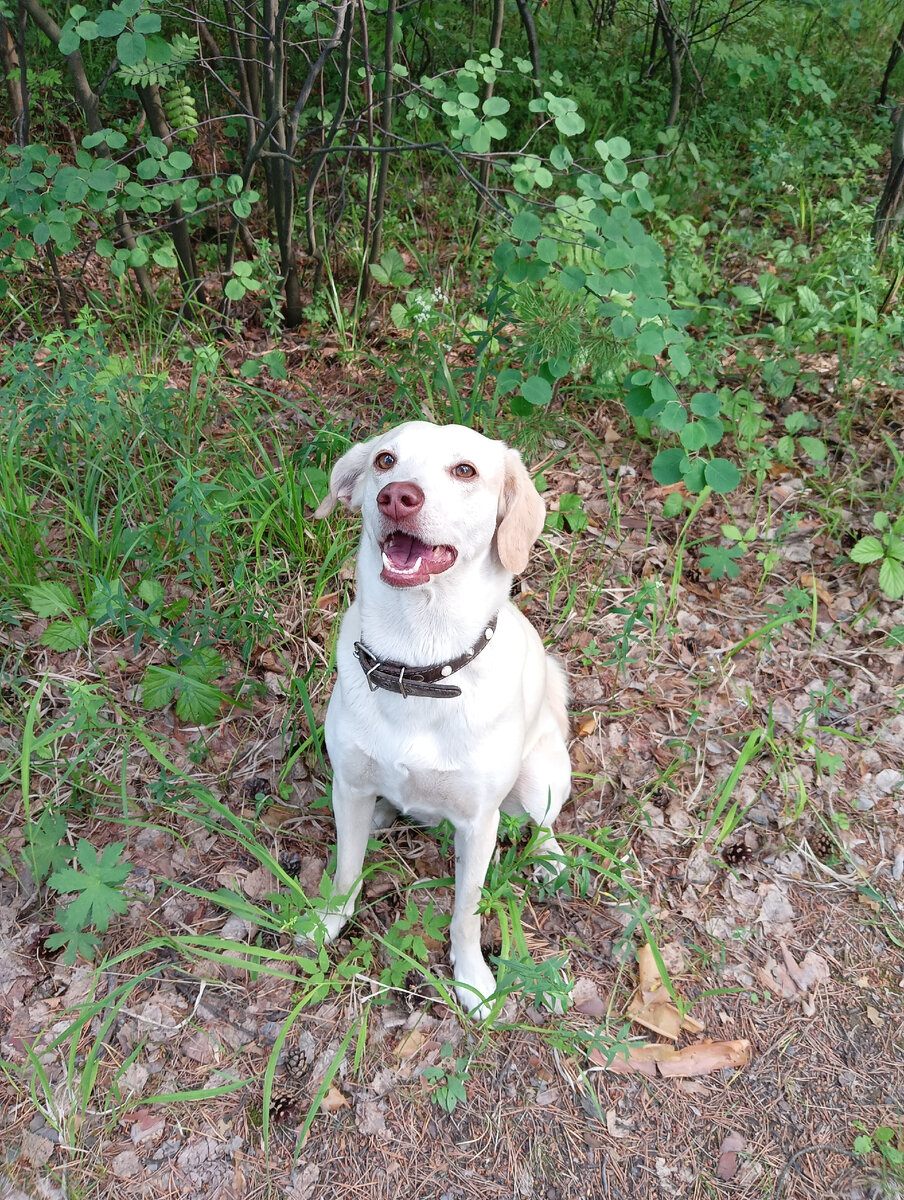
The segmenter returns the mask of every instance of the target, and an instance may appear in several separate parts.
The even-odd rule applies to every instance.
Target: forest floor
[[[566,953],[574,1000],[564,1015],[537,1009],[515,992],[492,1029],[462,1019],[413,973],[385,1004],[365,971],[298,1010],[303,985],[288,937],[271,943],[286,955],[282,971],[249,970],[237,955],[179,959],[166,939],[203,933],[254,945],[256,929],[209,898],[226,885],[257,903],[277,888],[262,862],[240,847],[225,821],[200,820],[191,793],[159,807],[161,763],[134,738],[107,771],[135,802],[127,826],[89,816],[69,827],[97,847],[126,839],[132,901],[104,938],[105,966],[65,965],[42,948],[54,925],[36,897],[5,875],[0,913],[0,1025],[5,1158],[0,1196],[48,1200],[115,1196],[315,1200],[330,1196],[416,1200],[654,1200],[723,1197],[817,1200],[904,1196],[900,1174],[878,1154],[853,1154],[854,1138],[904,1121],[904,667],[900,611],[843,552],[869,528],[869,512],[840,510],[833,483],[855,469],[879,492],[896,469],[886,438],[901,440],[886,396],[852,425],[834,393],[830,355],[808,364],[821,386],[802,400],[830,449],[824,481],[777,463],[760,488],[706,500],[692,536],[718,542],[722,523],[757,528],[737,578],[712,581],[661,509],[667,491],[652,480],[646,451],[624,432],[622,406],[604,402],[575,419],[551,418],[533,453],[554,511],[562,494],[580,496],[587,527],[549,529],[514,597],[566,665],[572,688],[574,793],[557,826],[565,837],[595,837],[599,873],[545,898],[521,891],[525,940],[536,961]],[[260,816],[260,839],[314,895],[334,837],[323,773],[312,754],[291,768],[291,795],[277,794],[290,725],[305,718],[288,710],[285,676],[325,662],[352,571],[346,562],[339,585],[316,602],[288,583],[279,598],[283,645],[255,649],[259,697],[211,726],[204,758],[190,752],[197,734],[171,713],[141,711],[134,682],[152,650],[106,630],[87,650],[57,653],[38,643],[46,621],[13,630],[16,652],[34,680],[49,674],[45,706],[66,679],[100,680],[178,769],[240,817]],[[669,1078],[605,1068],[582,1035],[601,1029],[608,1040],[657,1041],[626,1015],[637,981],[639,931],[630,896],[639,896],[676,997],[701,1027],[680,1033],[678,1045],[748,1041],[747,1061],[694,1077]],[[410,890],[451,873],[447,842],[402,824],[383,838],[386,869],[368,877],[357,921],[330,953],[335,963],[363,936],[384,956],[377,938],[425,896],[447,913],[451,889]],[[324,358],[300,371],[336,417],[374,411],[372,382],[343,362]],[[303,442],[322,414],[290,380],[279,421]],[[467,1097],[443,1109],[429,1067],[458,1073]],[[448,972],[444,939],[426,937],[432,971]],[[331,681],[325,669],[310,696],[321,718]],[[21,795],[0,800],[6,830],[14,826]],[[498,948],[499,928],[485,919],[486,947]],[[262,1130],[264,1094],[270,1097],[267,1145]],[[228,410],[215,434],[229,447]]]

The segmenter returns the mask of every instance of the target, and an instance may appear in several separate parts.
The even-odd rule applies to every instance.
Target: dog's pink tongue
[[[454,552],[447,546],[430,546],[414,536],[401,532],[395,532],[384,546],[384,552],[393,566],[400,570],[411,568],[419,557],[424,570],[433,573],[438,573],[447,569],[454,561]]]
[[[403,569],[413,564],[417,557],[423,557],[428,553],[430,548],[411,535],[396,532],[384,547],[385,553],[393,565],[398,568]]]

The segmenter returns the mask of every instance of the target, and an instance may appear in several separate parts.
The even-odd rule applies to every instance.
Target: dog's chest
[[[504,744],[488,730],[463,719],[460,707],[448,701],[407,700],[382,695],[370,697],[366,719],[353,719],[349,708],[341,705],[335,713],[332,706],[327,721],[327,739],[334,766],[338,764],[351,785],[382,795],[404,814],[428,822],[446,819],[456,822],[467,820],[490,804],[497,807],[516,781],[521,757],[517,744]]]

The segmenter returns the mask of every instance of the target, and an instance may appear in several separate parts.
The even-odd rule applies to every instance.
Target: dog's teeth
[[[382,554],[382,559],[384,567],[393,574],[400,575],[416,574],[420,571],[422,563],[422,556],[419,556],[416,561],[412,566],[403,568],[395,565],[384,551]]]

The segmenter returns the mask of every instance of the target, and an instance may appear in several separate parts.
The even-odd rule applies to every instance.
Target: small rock
[[[113,1173],[117,1178],[124,1179],[133,1178],[142,1172],[138,1155],[130,1149],[122,1152],[114,1158],[111,1165]]]
[[[874,785],[877,791],[882,795],[888,794],[900,786],[904,780],[904,772],[894,769],[888,768],[880,771],[875,778]]]

